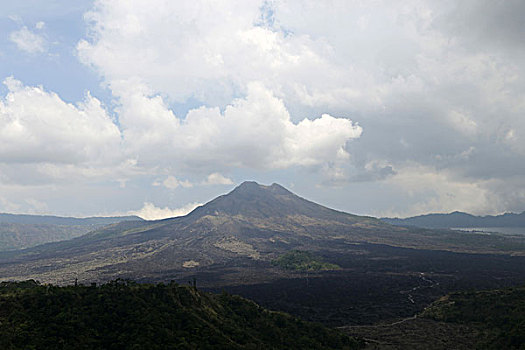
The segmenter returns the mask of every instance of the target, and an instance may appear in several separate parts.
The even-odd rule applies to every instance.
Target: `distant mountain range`
[[[457,211],[447,214],[430,214],[406,218],[402,219],[398,218],[382,218],[381,220],[390,224],[402,226],[414,226],[426,228],[472,228],[495,227],[525,227],[525,212],[518,214],[510,213],[494,216],[477,216]]]
[[[228,194],[220,196],[183,217],[154,221],[128,221],[102,228],[71,240],[47,244],[18,252],[0,254],[0,279],[12,279],[35,278],[43,282],[47,281],[69,283],[76,278],[86,281],[103,281],[118,277],[145,280],[169,280],[175,275],[179,277],[190,276],[196,273],[206,273],[214,278],[235,280],[263,276],[273,269],[271,261],[294,249],[316,252],[321,251],[344,254],[363,243],[384,244],[397,247],[491,253],[496,252],[525,252],[525,239],[461,234],[450,231],[440,231],[393,226],[375,218],[354,215],[330,209],[297,196],[278,184],[266,186],[251,182],[244,182]],[[238,266],[251,266],[248,274]]]
[[[0,213],[0,223],[9,223],[32,224],[49,224],[56,225],[79,226],[108,225],[123,221],[142,221],[143,219],[137,216],[124,216],[102,217],[89,217],[83,218],[42,215],[11,214],[4,213]]]
[[[32,247],[41,244],[71,239],[108,225],[124,221],[141,221],[144,220],[136,216],[108,217],[93,217],[83,218],[63,217],[39,215],[25,215],[0,213],[0,251],[12,250]]]

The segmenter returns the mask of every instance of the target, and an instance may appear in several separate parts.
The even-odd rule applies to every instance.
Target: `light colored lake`
[[[477,227],[473,228],[465,227],[458,227],[454,228],[450,228],[454,230],[473,232],[477,232],[481,234],[486,233],[484,234],[496,233],[514,235],[525,235],[525,227]]]

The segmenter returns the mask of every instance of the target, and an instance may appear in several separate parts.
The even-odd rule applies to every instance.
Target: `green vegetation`
[[[321,257],[316,256],[311,253],[306,251],[297,250],[293,250],[272,261],[272,264],[281,268],[290,270],[309,271],[313,271],[334,270],[341,268],[337,265],[333,264],[323,261]]]
[[[422,316],[440,321],[469,325],[483,330],[485,336],[481,338],[477,348],[494,349],[525,349],[525,287],[499,290],[461,292],[453,293],[437,301],[424,311]]]
[[[305,322],[283,313],[267,311],[251,301],[224,293],[220,295],[200,292],[193,287],[171,284],[138,284],[128,281],[117,280],[100,286],[74,286],[60,287],[28,281],[18,283],[4,282],[0,284],[0,349],[352,349],[360,347],[361,343],[339,332],[316,324]]]

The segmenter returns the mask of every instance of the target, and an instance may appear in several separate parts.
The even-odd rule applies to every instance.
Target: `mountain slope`
[[[357,216],[330,209],[304,199],[276,184],[265,186],[252,182],[245,182],[229,193],[213,200],[184,217],[145,222],[125,222],[113,225],[72,240],[44,245],[20,252],[0,254],[0,279],[21,279],[34,278],[43,281],[70,283],[76,278],[86,281],[110,280],[119,277],[147,280],[170,280],[173,276],[184,278],[197,272],[208,273],[215,270],[214,276],[221,276],[228,273],[238,277],[239,266],[252,266],[256,272],[271,268],[271,261],[294,249],[316,252],[324,250],[343,255],[352,247],[365,243],[384,244],[401,247],[492,253],[504,252],[518,254],[525,252],[525,237],[483,236],[446,231],[429,230],[392,226],[374,218]]]
[[[423,317],[455,324],[465,324],[480,329],[485,333],[475,348],[492,349],[523,349],[525,345],[525,287],[504,289],[477,291],[456,292],[442,298],[430,305],[423,313]]]
[[[125,221],[142,221],[142,219],[136,216],[112,217],[100,217],[80,218],[33,215],[25,215],[0,213],[0,251],[13,250],[27,248],[46,243],[72,239],[107,225]]]
[[[194,218],[209,215],[222,215],[266,219],[283,218],[293,216],[304,216],[312,219],[333,220],[345,222],[352,220],[356,222],[361,221],[367,221],[374,222],[378,220],[370,217],[362,217],[334,210],[307,200],[296,195],[279,185],[275,183],[269,186],[260,185],[255,182],[248,181],[243,183],[228,194],[221,196],[198,208],[187,216]]]
[[[65,349],[267,349],[355,349],[361,345],[358,341],[337,331],[303,321],[285,314],[266,310],[251,301],[224,293],[220,295],[201,292],[195,288],[171,283],[167,285],[136,284],[117,280],[101,286],[73,286],[67,287],[41,286],[31,281],[0,284],[0,349],[55,349],[59,347]]]
[[[518,214],[510,213],[494,216],[476,216],[461,212],[454,212],[447,214],[430,214],[406,218],[402,219],[398,218],[382,218],[383,221],[393,225],[414,226],[428,228],[458,228],[463,227],[467,228],[484,227],[525,227],[525,212]]]

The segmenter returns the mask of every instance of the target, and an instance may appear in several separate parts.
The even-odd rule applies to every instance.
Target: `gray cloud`
[[[136,181],[138,187],[166,178],[189,179],[195,192],[211,173],[229,174],[213,181],[226,184],[253,174],[265,177],[278,173],[284,179],[307,178],[296,187],[345,209],[343,198],[359,193],[361,209],[347,203],[346,209],[363,213],[408,215],[428,211],[468,210],[479,214],[525,209],[524,177],[525,173],[525,68],[523,16],[525,5],[522,1],[375,1],[271,1],[222,2],[220,7],[204,6],[197,0],[189,3],[137,4],[99,0],[86,16],[89,36],[77,43],[79,60],[98,73],[113,95],[117,107],[112,112],[94,104],[66,105],[54,94],[42,91],[50,122],[63,125],[87,115],[83,128],[67,133],[32,116],[19,114],[25,132],[34,134],[35,148],[20,138],[1,154],[3,178],[13,180],[21,167],[13,163],[42,162],[36,172],[50,184],[63,178],[107,182],[113,172],[123,185]],[[14,112],[6,110],[14,102],[3,100],[5,140],[16,125],[8,122]],[[97,136],[103,125],[108,130],[106,142]],[[314,185],[322,184],[330,197],[321,196]],[[65,112],[63,121],[53,111],[54,106]],[[24,176],[25,185],[32,183],[30,174]],[[173,192],[190,190],[173,185]],[[329,192],[329,186],[337,186],[337,192]],[[66,142],[72,147],[59,147]]]
[[[468,44],[470,49],[483,50],[487,49],[498,50],[504,49],[512,52],[524,50],[525,46],[523,39],[525,36],[525,28],[523,25],[523,20],[525,12],[525,2],[518,0],[495,1],[485,0],[465,0],[467,1],[452,2],[440,16],[436,19],[435,24],[438,29],[444,29],[449,36],[457,38],[465,44]]]

